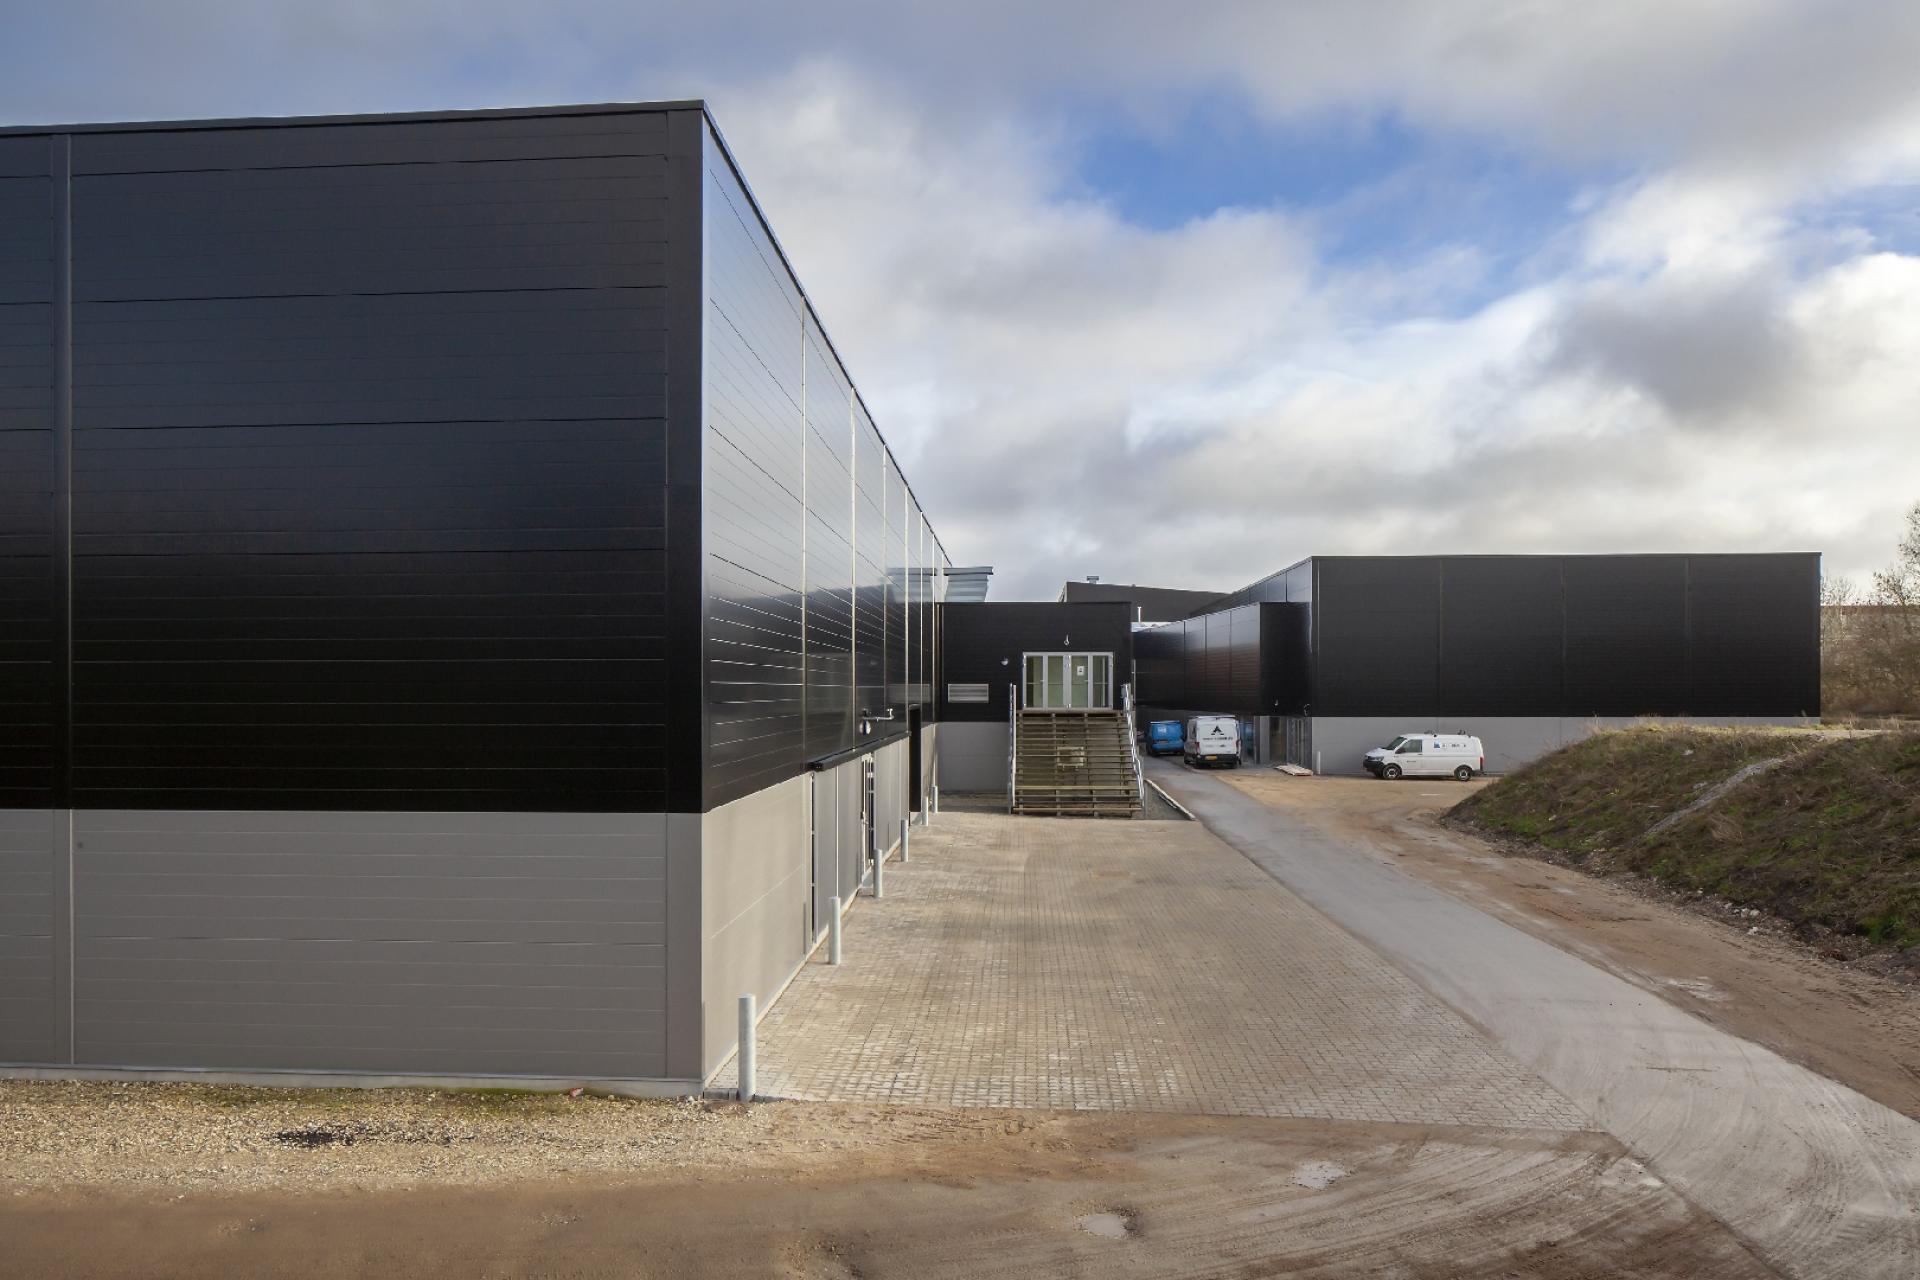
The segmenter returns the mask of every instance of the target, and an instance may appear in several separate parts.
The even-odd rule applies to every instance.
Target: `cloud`
[[[1885,337],[1920,325],[1920,291],[1901,291],[1920,261],[1824,230],[1811,245],[1780,206],[1704,179],[1633,179],[1568,219],[1581,251],[1551,254],[1552,271],[1463,313],[1448,305],[1464,245],[1406,264],[1328,261],[1312,224],[1283,209],[1228,211],[1159,232],[1135,227],[1084,194],[1062,194],[1047,178],[1058,157],[1044,136],[986,118],[967,131],[929,127],[910,97],[832,62],[729,90],[723,123],[874,409],[955,556],[1001,566],[997,596],[1049,597],[1066,576],[1232,587],[1310,552],[1823,548],[1848,572],[1873,562],[1920,475],[1919,384]],[[1686,216],[1689,208],[1728,213],[1725,221]]]

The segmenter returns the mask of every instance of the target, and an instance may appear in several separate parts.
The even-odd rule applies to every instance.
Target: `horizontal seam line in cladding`
[[[330,538],[348,538],[377,533],[401,533],[425,539],[437,537],[491,534],[506,537],[561,533],[628,533],[657,531],[667,526],[663,519],[660,523],[638,524],[604,524],[517,526],[505,529],[494,526],[455,527],[416,529],[400,526],[363,525],[345,529],[319,530],[164,531],[144,530],[133,532],[96,533],[76,535],[91,542],[128,537],[147,539],[232,539],[295,538],[315,541]]]
[[[766,375],[768,381],[778,389],[781,396],[794,410],[798,411],[802,408],[787,390],[783,379],[767,364],[753,340],[748,337],[730,313],[727,306],[714,291],[709,290],[707,296],[708,306],[717,313],[739,340],[740,345],[748,352]]]
[[[443,351],[401,354],[316,355],[304,359],[267,356],[213,360],[154,359],[146,360],[76,361],[76,371],[127,368],[187,368],[203,366],[222,369],[262,364],[307,365],[377,361],[405,361],[419,363],[446,361],[489,362],[505,355],[545,358],[553,356],[618,356],[655,355],[659,353],[630,344],[618,347],[598,348],[578,348],[569,345],[564,351]],[[232,385],[276,385],[286,379],[263,379],[251,383],[235,380]],[[101,386],[134,386],[167,385],[163,383],[102,383]],[[325,340],[315,337],[298,340],[305,344]],[[159,344],[137,343],[142,346]]]
[[[424,1051],[415,1043],[351,1043],[331,1042],[317,1047],[329,1053],[376,1052],[437,1052],[449,1061],[459,1059],[463,1066],[444,1068],[451,1073],[474,1074],[463,1069],[465,1061],[477,1057],[526,1061],[545,1058],[568,1062],[573,1051],[526,1048],[476,1048]],[[122,1050],[184,1049],[192,1052],[230,1050],[270,1050],[283,1054],[287,1047],[286,1039],[247,1039],[224,1035],[214,1040],[136,1039],[102,1033],[88,1035],[84,1043],[89,1051],[95,1044],[113,1047],[117,1057]],[[153,1070],[282,1070],[277,1067],[223,1065],[219,1067],[189,1068],[155,1064]],[[650,1044],[662,1039],[657,1033],[629,1033],[628,1038],[643,1036],[637,1044]],[[616,1048],[597,1048],[583,1052],[609,1056],[627,1052]],[[268,1028],[234,1028],[229,1029],[264,1033]],[[392,1074],[423,1074],[418,1067]],[[350,1028],[359,1033],[371,1028]]]
[[[304,223],[291,222],[280,217],[298,206],[266,206],[223,210],[222,214],[243,225],[208,231],[198,210],[147,210],[149,220],[171,219],[192,225],[190,230],[114,233],[87,231],[88,243],[115,242],[142,244],[180,240],[208,240],[231,236],[276,236],[313,231],[428,232],[443,228],[574,227],[613,225],[646,226],[666,222],[665,212],[649,217],[584,216],[598,210],[582,210],[583,216],[570,218],[547,217],[449,222],[438,218],[417,223],[374,221],[344,222],[319,219]],[[610,206],[616,209],[630,209],[637,203],[667,204],[666,197],[617,198],[607,197],[553,198],[537,197],[522,201],[465,201],[455,204],[411,204],[406,207],[422,211],[451,212],[481,208],[500,209],[517,206],[545,211],[564,206]],[[247,226],[253,220],[263,225]]]
[[[553,155],[502,156],[467,159],[424,157],[418,159],[343,161],[273,165],[253,163],[174,168],[75,171],[75,182],[114,177],[135,178],[158,178],[179,175],[226,173],[286,173],[347,172],[445,167],[473,167],[502,164],[523,165],[549,163],[578,163],[598,160],[667,159],[667,152],[647,150]],[[449,182],[413,184],[419,186],[465,185],[469,178],[450,176]],[[287,189],[265,184],[261,190]],[[168,194],[198,194],[184,191]],[[619,135],[575,135],[609,137]],[[521,181],[537,181],[531,177]]]
[[[269,553],[273,558],[301,559],[338,556],[406,556],[441,555],[485,557],[628,553],[657,553],[662,549],[649,546],[631,547],[579,548],[560,547],[523,549],[489,548],[469,550],[427,550],[417,549],[386,551],[368,550],[346,551],[286,551]],[[168,560],[220,555],[240,555],[253,559],[261,558],[258,553],[212,552],[189,553],[167,552],[142,555],[119,552],[96,552],[75,558],[95,560]],[[333,577],[329,574],[309,574],[299,575],[274,572],[272,577]],[[203,598],[190,596],[161,598]]]
[[[787,874],[771,885],[762,893],[753,899],[726,921],[714,929],[707,941],[714,942],[721,938],[729,929],[740,923],[757,908],[780,892],[786,885],[808,869],[804,866],[795,866]]]
[[[369,291],[338,291],[299,293],[273,293],[198,295],[168,297],[76,298],[74,304],[76,311],[84,307],[157,303],[254,302],[361,297],[440,297],[508,294],[655,292],[664,289],[659,285],[625,285],[605,284],[572,286],[563,285],[457,289],[436,289]]]
[[[80,939],[95,942],[215,943],[332,944],[449,946],[582,946],[634,948],[663,951],[666,943],[631,940],[458,938],[444,939],[410,937],[390,938],[324,935],[312,937],[289,937],[284,932],[267,935],[232,934],[170,933],[165,934],[89,932],[75,935]],[[541,924],[648,925],[658,926],[658,922],[584,922],[552,921]],[[498,925],[507,922],[485,920],[447,920],[434,923]],[[375,925],[387,922],[370,920],[357,923]]]
[[[569,948],[628,951],[633,949],[662,950],[664,943],[613,942],[590,940],[457,939],[453,940],[405,939],[246,937],[185,937],[174,935],[90,935],[89,942],[213,943],[217,944],[268,943],[305,947],[317,945],[520,948]],[[311,959],[293,957],[285,962],[302,965],[323,964],[330,966],[465,963],[510,965],[518,961],[389,960],[380,958],[354,959],[341,958]],[[152,961],[200,964],[238,964],[257,966],[263,962],[252,958],[209,956],[147,956]],[[541,966],[595,968],[608,967],[598,962],[557,964],[543,958]],[[104,962],[125,957],[87,956],[87,960]]]
[[[715,439],[726,444],[736,456],[737,460],[765,479],[774,490],[798,502],[800,495],[778,477],[725,429],[724,424],[710,417],[707,424],[707,432]],[[730,495],[720,494],[724,498]]]
[[[463,985],[479,989],[509,992],[569,991],[578,989],[572,982],[525,983],[453,984],[434,981],[382,982],[372,989],[382,991],[405,988],[457,991]],[[170,987],[195,988],[213,983],[232,985],[234,978],[127,978],[103,976],[89,979],[90,986],[110,990],[132,982],[161,984]],[[546,1009],[570,1013],[621,1012],[623,1005],[602,1006],[504,1005],[450,1003],[441,1007],[447,1008],[531,1011]],[[245,1007],[253,1006],[274,1007],[281,1002],[270,1000],[247,1000],[218,996],[195,999],[167,995],[166,1001],[170,1006]],[[409,1008],[414,1006],[398,1002],[311,1000],[298,1003],[298,1008]],[[248,984],[255,987],[334,989],[361,984],[323,981],[261,980]],[[626,992],[645,995],[658,989],[655,983],[627,986],[594,984],[593,992]],[[125,995],[98,994],[80,998],[94,1004],[129,1002]]]
[[[642,655],[615,657],[538,658],[528,657],[462,657],[450,655],[435,655],[426,657],[364,658],[327,657],[323,658],[222,658],[124,659],[91,658],[75,664],[89,666],[146,667],[198,666],[213,664],[224,666],[268,667],[290,665],[326,665],[330,666],[444,664],[499,664],[556,666],[595,664],[650,664],[664,662],[665,658]]]

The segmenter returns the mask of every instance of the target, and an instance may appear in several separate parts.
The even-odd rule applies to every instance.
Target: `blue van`
[[[1146,743],[1149,754],[1156,756],[1181,753],[1183,749],[1184,730],[1181,722],[1176,720],[1156,720],[1149,722]]]

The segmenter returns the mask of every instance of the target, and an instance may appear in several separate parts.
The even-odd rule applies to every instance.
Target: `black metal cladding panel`
[[[654,810],[664,802],[664,168],[660,114],[75,136],[75,804],[95,807]]]
[[[1566,589],[1567,715],[1695,714],[1688,704],[1686,556],[1624,556],[1566,557],[1563,561]]]
[[[1820,709],[1818,611],[1819,567],[1817,555],[1700,555],[1688,558],[1691,690],[1688,701],[1691,714],[1735,716],[1817,715]]]
[[[1252,603],[1302,603],[1311,600],[1312,558],[1271,574],[1237,591],[1210,601],[1204,607],[1204,612],[1218,612]],[[1190,616],[1200,616],[1200,609]]]
[[[1211,710],[1217,707],[1224,714],[1232,696],[1232,611],[1223,611],[1206,615],[1196,620],[1200,625],[1203,649],[1199,675],[1199,704]]]
[[[936,595],[937,547],[925,515],[916,505],[913,510],[916,527],[917,558],[912,586],[915,603],[915,616],[912,630],[916,680],[921,691],[923,714],[929,722],[936,717],[938,703],[935,687],[937,681],[936,626],[935,599]]]
[[[887,458],[885,446],[865,410],[856,400],[854,404],[856,510],[855,515],[855,660],[857,709],[882,714],[887,706],[885,664],[885,567],[888,562],[885,505]]]
[[[1235,714],[1254,715],[1264,712],[1261,629],[1264,614],[1262,604],[1250,604],[1228,611],[1228,680],[1225,703]]]
[[[1438,557],[1345,557],[1318,559],[1318,642],[1314,714],[1329,716],[1380,715],[1433,715],[1439,712],[1438,651],[1440,632],[1440,570]]]
[[[1122,601],[1069,604],[1029,602],[942,604],[938,609],[942,631],[941,720],[1006,722],[1010,684],[1020,677],[1023,652],[1111,652],[1114,656],[1113,705],[1119,706],[1119,690],[1133,664],[1131,606]],[[944,695],[947,684],[979,682],[990,686],[987,703],[949,703]]]
[[[706,146],[703,215],[706,266],[704,531],[707,608],[704,657],[708,726],[707,801],[744,794],[791,775],[806,752],[803,533],[805,528],[802,299],[730,167],[709,138]]]
[[[1260,603],[1260,648],[1263,678],[1260,686],[1262,713],[1272,715],[1304,715],[1310,698],[1306,667],[1308,606],[1303,603]]]
[[[853,527],[854,493],[852,468],[851,389],[809,318],[806,348],[806,615],[807,657],[805,757],[814,758],[851,747],[854,741],[853,602]]]
[[[1492,716],[1534,716],[1559,714],[1565,702],[1563,646],[1564,611],[1561,557],[1443,557],[1443,612],[1440,640],[1440,713]]]
[[[1186,696],[1184,645],[1186,622],[1174,622],[1158,627],[1134,632],[1132,637],[1137,685],[1137,699],[1142,706],[1158,708],[1183,708],[1191,705]]]
[[[904,480],[893,460],[887,457],[885,476],[885,499],[886,517],[884,559],[885,601],[885,702],[903,721],[908,703],[908,611],[906,605],[906,590],[908,570],[907,521],[908,496]]]
[[[58,782],[56,710],[61,688],[57,648],[55,577],[55,494],[54,223],[47,137],[0,139],[0,808],[53,808]]]

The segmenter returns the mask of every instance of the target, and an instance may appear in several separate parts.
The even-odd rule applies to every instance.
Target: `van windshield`
[[[1406,736],[1397,736],[1386,746],[1386,750],[1391,751],[1395,751],[1408,740]]]

